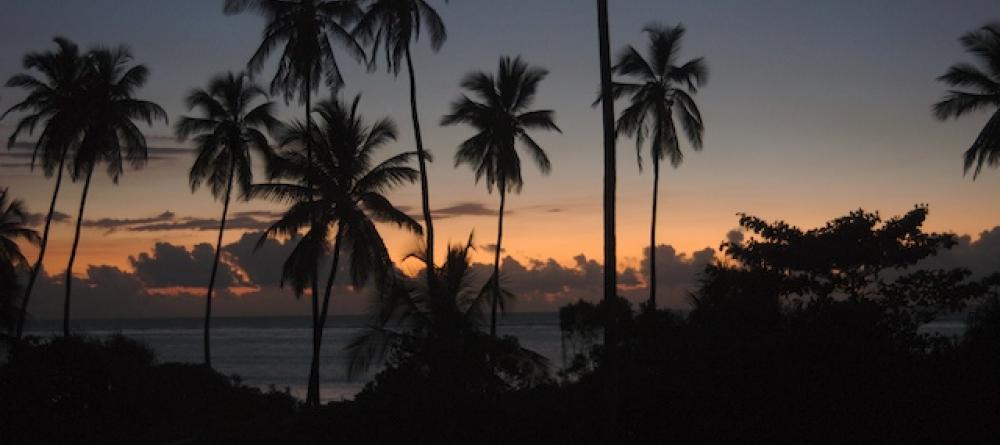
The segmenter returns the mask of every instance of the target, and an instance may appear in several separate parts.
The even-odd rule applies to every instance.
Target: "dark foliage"
[[[984,166],[995,168],[1000,166],[1000,23],[990,23],[976,30],[966,33],[959,39],[963,47],[976,58],[976,64],[965,62],[954,64],[938,80],[947,84],[951,88],[943,98],[933,106],[934,115],[941,120],[960,117],[979,112],[991,113],[989,119],[969,148],[964,152],[964,168],[966,173],[972,170],[974,178],[979,175]]]
[[[151,349],[121,336],[114,336],[104,340],[73,337],[42,341],[34,339],[15,345],[10,362],[0,369],[0,443],[11,444],[66,443],[202,443],[227,442],[232,435],[249,433],[289,418],[294,412],[296,403],[291,396],[281,393],[266,393],[239,385],[236,379],[224,376],[200,365],[174,364],[156,364]]]
[[[1000,437],[996,422],[1000,405],[1000,375],[995,351],[1000,343],[996,294],[999,275],[971,281],[967,270],[908,270],[909,266],[953,243],[952,235],[924,233],[920,227],[927,209],[918,209],[882,224],[877,215],[858,211],[809,232],[743,215],[740,223],[756,235],[748,242],[722,246],[740,265],[712,265],[705,271],[700,288],[692,297],[692,310],[685,319],[667,311],[625,310],[579,303],[561,311],[562,327],[567,336],[586,339],[613,313],[621,330],[621,418],[617,429],[625,442],[766,443],[979,443]],[[597,386],[605,378],[600,345],[582,349],[565,373],[583,386]],[[977,306],[965,338],[949,338],[920,328],[938,317],[959,311],[971,304]]]

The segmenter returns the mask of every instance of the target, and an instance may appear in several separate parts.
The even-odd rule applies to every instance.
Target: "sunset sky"
[[[962,175],[962,155],[989,117],[984,113],[956,121],[938,122],[929,111],[947,88],[934,79],[955,62],[972,60],[956,39],[997,16],[996,0],[797,1],[616,0],[611,2],[612,49],[644,45],[643,24],[654,21],[687,27],[681,58],[706,57],[711,72],[709,82],[696,96],[707,126],[702,153],[683,145],[687,157],[679,169],[666,169],[661,179],[659,240],[678,266],[700,267],[736,225],[739,211],[810,228],[860,207],[891,217],[924,202],[931,208],[927,229],[969,235],[972,244],[1000,223],[1000,171],[986,170],[976,181]],[[599,289],[585,290],[588,268],[601,260],[602,151],[600,111],[591,107],[599,84],[595,8],[588,0],[462,0],[436,3],[448,27],[449,39],[438,54],[421,41],[414,55],[425,144],[437,158],[428,172],[439,243],[464,241],[473,230],[480,245],[495,242],[497,197],[476,184],[468,167],[453,168],[454,148],[472,133],[467,128],[437,125],[459,93],[458,80],[471,69],[494,71],[499,55],[519,55],[551,72],[540,88],[535,107],[553,109],[564,134],[536,134],[554,164],[552,174],[544,178],[529,164],[522,194],[508,198],[509,217],[505,222],[505,251],[525,273],[559,270],[584,283],[537,290],[521,283],[529,297],[522,310],[550,309],[573,298],[597,296]],[[0,80],[22,71],[19,61],[26,52],[53,49],[52,37],[65,36],[84,46],[127,44],[152,73],[140,97],[162,104],[174,123],[184,114],[183,97],[218,72],[242,69],[259,42],[264,20],[254,15],[224,16],[221,1],[5,0],[0,18]],[[142,171],[128,171],[117,186],[101,175],[92,188],[76,270],[89,289],[98,289],[97,273],[115,273],[133,279],[135,298],[155,298],[149,289],[187,287],[207,281],[207,270],[195,269],[192,283],[158,280],[138,268],[160,257],[153,247],[187,253],[199,243],[213,243],[221,205],[204,189],[192,195],[186,176],[194,155],[173,138],[171,126],[147,128],[151,162]],[[633,141],[619,143],[618,268],[627,273],[640,269],[648,237],[651,171],[637,169]],[[386,156],[413,148],[406,78],[380,72],[369,73],[345,55],[340,57],[348,96],[363,92],[362,109],[370,120],[389,115],[400,125],[400,140],[383,151]],[[38,214],[46,210],[54,182],[26,166],[26,150],[0,151],[0,182]],[[76,184],[64,188],[56,208],[72,217],[54,226],[45,270],[60,273],[65,267],[80,190]],[[282,209],[260,201],[234,205],[242,223],[226,234],[225,244],[234,245]],[[268,311],[306,314],[306,305],[286,297],[255,300],[260,309],[240,313],[236,288],[218,316]],[[417,246],[415,237],[387,228],[383,235],[398,259]],[[414,186],[398,190],[389,198],[417,213],[420,189]],[[4,110],[24,97],[22,90],[1,88],[0,105]],[[154,308],[86,313],[95,316],[149,316]],[[46,317],[59,292],[40,297],[38,317]],[[0,123],[0,136],[5,140],[20,115],[12,114]],[[281,105],[284,120],[301,117],[300,105]],[[682,305],[684,293],[677,289],[667,304]],[[691,281],[689,270],[679,271],[674,283]],[[342,311],[362,310],[362,302],[340,305]],[[188,315],[185,305],[166,315]],[[624,282],[631,289],[641,287],[641,280]],[[265,258],[277,269],[282,257]],[[480,249],[479,260],[489,261],[488,251]],[[259,80],[270,81],[270,69]]]

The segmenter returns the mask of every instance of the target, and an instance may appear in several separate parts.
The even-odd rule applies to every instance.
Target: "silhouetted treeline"
[[[431,278],[438,293],[427,293],[426,278],[399,277],[381,298],[372,327],[354,342],[355,357],[367,366],[385,356],[387,365],[355,399],[311,409],[286,395],[247,388],[204,367],[153,363],[151,352],[121,337],[100,341],[72,338],[19,344],[0,374],[4,443],[68,442],[92,438],[133,443],[191,442],[196,443],[528,443],[559,444],[604,443],[604,388],[608,370],[600,334],[606,325],[616,326],[618,417],[613,429],[622,443],[993,443],[1000,433],[1000,275],[973,277],[967,270],[920,269],[921,261],[955,244],[954,235],[923,232],[927,208],[918,207],[903,216],[887,219],[859,210],[811,231],[750,216],[740,217],[749,239],[722,245],[729,258],[707,268],[687,313],[633,306],[624,299],[567,305],[559,315],[569,358],[557,375],[544,376],[545,362],[510,338],[495,338],[484,331],[493,281],[470,287],[469,243],[449,249],[447,260]],[[930,321],[967,314],[966,332],[952,337],[929,328]]]

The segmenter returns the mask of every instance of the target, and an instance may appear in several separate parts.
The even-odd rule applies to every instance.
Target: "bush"
[[[231,379],[201,365],[179,364],[156,364],[153,352],[142,344],[121,336],[113,336],[107,339],[75,337],[46,340],[33,339],[16,345],[9,363],[0,369],[0,443],[158,443],[183,440],[214,441],[249,430],[265,428],[270,424],[288,418],[296,412],[296,401],[290,396],[274,392],[265,394],[256,389],[238,385]]]

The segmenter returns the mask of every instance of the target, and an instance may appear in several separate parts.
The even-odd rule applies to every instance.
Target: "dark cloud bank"
[[[141,252],[129,258],[135,272],[124,271],[114,266],[91,266],[83,277],[77,277],[74,289],[74,316],[79,318],[174,317],[202,315],[204,288],[208,281],[214,250],[210,244],[199,244],[190,249],[161,241],[149,252]],[[259,232],[248,232],[235,242],[224,246],[217,282],[215,315],[223,316],[305,315],[309,309],[306,299],[295,299],[290,290],[279,288],[281,264],[295,242],[267,240],[258,247]],[[506,256],[503,264],[504,284],[518,295],[514,311],[552,311],[567,303],[581,299],[594,301],[601,297],[602,265],[596,260],[579,254],[572,265],[565,266],[552,259],[518,259]],[[679,253],[670,245],[658,245],[655,252],[659,283],[658,299],[667,307],[684,308],[700,272],[715,258],[716,251],[708,247],[690,254]],[[922,263],[918,267],[967,267],[979,276],[1000,270],[1000,226],[982,233],[977,239],[964,235],[956,247]],[[62,277],[45,274],[30,308],[36,318],[60,318],[63,290]],[[630,267],[620,271],[619,281],[623,295],[634,301],[642,301],[648,296],[645,285],[650,251],[646,248],[638,269]],[[332,313],[363,313],[369,305],[369,295],[341,284],[335,288]],[[476,264],[474,274],[481,282],[490,274],[490,264]],[[741,233],[734,231],[725,236],[730,241],[741,240]],[[339,270],[337,283],[346,283],[346,272]]]
[[[85,219],[82,227],[110,232],[123,231],[140,232],[196,231],[218,230],[219,222],[218,218],[204,218],[179,216],[168,210],[158,215],[141,218],[115,218]],[[268,228],[281,214],[269,211],[246,211],[235,213],[227,219],[227,229],[261,231]],[[45,213],[29,213],[28,218],[28,224],[40,228],[44,223]],[[60,212],[56,212],[53,217],[53,223],[70,223],[74,220],[70,215]]]

